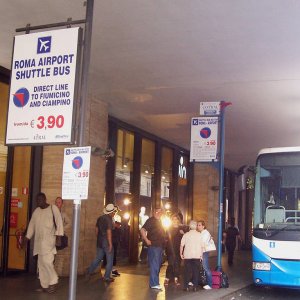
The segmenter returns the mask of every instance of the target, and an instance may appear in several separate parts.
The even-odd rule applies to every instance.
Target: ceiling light
[[[130,218],[130,215],[127,211],[125,214],[124,212],[123,218],[127,220]]]
[[[125,198],[123,202],[125,206],[127,206],[132,202],[127,198]]]

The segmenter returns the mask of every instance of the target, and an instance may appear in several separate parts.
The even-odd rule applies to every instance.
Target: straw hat
[[[109,214],[117,211],[118,210],[116,206],[114,204],[110,203],[111,204],[107,204],[105,208],[103,209],[103,213],[105,214]]]

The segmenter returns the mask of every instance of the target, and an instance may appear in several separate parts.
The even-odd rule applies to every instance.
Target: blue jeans
[[[148,260],[150,271],[150,276],[149,283],[150,287],[156,286],[159,285],[159,275],[160,269],[162,262],[162,258],[163,250],[161,247],[157,247],[149,246],[148,249]]]
[[[107,261],[106,268],[104,276],[104,279],[108,279],[110,278],[113,266],[114,249],[112,247],[112,251],[110,253],[109,250],[108,242],[107,240],[103,240],[102,243],[102,248],[97,248],[97,252],[96,257],[93,261],[87,270],[88,274],[94,273],[92,272],[98,267],[102,260],[105,254]]]
[[[204,252],[203,254],[203,258],[202,262],[204,270],[206,275],[207,281],[207,286],[208,284],[211,288],[212,286],[212,276],[211,271],[209,267],[209,252]]]

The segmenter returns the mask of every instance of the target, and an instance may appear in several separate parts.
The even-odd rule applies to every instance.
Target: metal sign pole
[[[225,139],[225,110],[226,106],[230,105],[232,103],[228,102],[221,101],[220,106],[220,150],[219,173],[219,205],[218,228],[218,244],[217,255],[218,253],[217,260],[217,269],[218,271],[222,271],[222,266],[221,262],[222,256],[222,239],[223,231],[222,233],[223,213],[223,201],[224,179],[224,161]]]
[[[81,204],[81,200],[74,200],[73,204],[73,222],[72,235],[71,256],[70,267],[69,288],[69,295],[68,300],[72,300],[76,299],[76,291],[77,277],[78,255],[79,236],[80,228],[80,218]]]
[[[88,73],[90,61],[91,41],[92,33],[93,11],[94,4],[94,0],[87,0],[86,5],[86,21],[84,39],[84,47],[82,65],[81,95],[80,108],[80,120],[78,138],[78,146],[84,146],[84,132],[85,124],[86,106],[88,94]],[[72,241],[71,258],[70,267],[69,290],[69,300],[75,300],[76,298],[77,269],[78,265],[78,247],[79,243],[80,221],[81,204],[81,200],[74,200],[73,205],[73,220]]]

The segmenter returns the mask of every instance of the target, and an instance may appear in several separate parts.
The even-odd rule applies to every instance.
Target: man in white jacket
[[[26,233],[25,242],[29,241],[34,235],[34,243],[33,256],[38,255],[38,266],[40,283],[43,290],[49,293],[55,292],[58,281],[58,276],[54,268],[54,255],[57,253],[55,245],[56,241],[56,236],[62,236],[64,235],[62,218],[59,209],[54,205],[49,205],[46,201],[46,195],[43,193],[39,193],[36,197],[37,207],[33,213]]]

